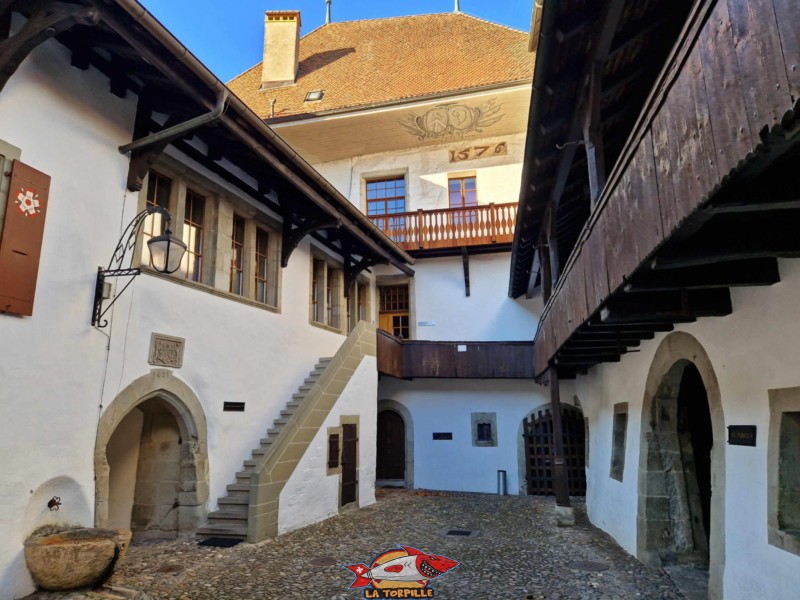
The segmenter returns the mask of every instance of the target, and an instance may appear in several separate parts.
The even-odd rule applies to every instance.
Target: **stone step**
[[[226,487],[227,492],[230,494],[234,493],[239,494],[244,493],[249,494],[250,490],[249,484],[233,483],[235,484],[228,484]]]
[[[287,409],[284,409],[280,411],[281,418],[282,417],[289,419],[288,418],[294,415],[295,411]]]
[[[307,392],[311,390],[313,386],[309,385],[305,384],[306,385],[301,385],[298,389],[302,392]]]
[[[255,457],[260,457],[264,455],[269,451],[269,447],[262,447],[252,450],[251,455]]]
[[[248,513],[247,510],[217,510],[208,514],[209,523],[217,523],[226,524],[224,523],[236,524],[230,521],[240,521],[241,523],[246,525],[248,517]]]
[[[269,438],[261,438],[260,441],[260,445],[263,447],[267,447],[271,445],[275,440],[275,438],[271,438],[267,437]]]
[[[268,436],[273,436],[277,437],[280,433],[282,430],[282,426],[278,426],[278,427],[269,428],[267,432]]]
[[[209,524],[197,529],[197,534],[208,537],[218,537],[240,539],[246,538],[247,533],[247,529],[246,525],[234,524]]]
[[[218,503],[220,506],[227,505],[242,505],[247,506],[249,503],[249,494],[245,495],[240,495],[226,496],[218,499]]]
[[[285,405],[290,406],[295,405],[299,405],[302,403],[306,396],[305,394],[293,394],[292,399]]]
[[[251,480],[252,470],[247,470],[243,471],[235,473],[236,483],[245,483],[249,485],[249,481]]]
[[[248,460],[243,461],[243,465],[246,469],[249,468],[254,468],[259,465],[260,460],[250,459]]]
[[[284,426],[288,423],[289,419],[287,418],[281,418],[273,420],[273,424],[277,427],[281,427]]]

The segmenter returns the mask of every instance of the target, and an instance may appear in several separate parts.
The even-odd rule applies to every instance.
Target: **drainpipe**
[[[226,110],[230,93],[226,90],[220,95],[216,106],[212,111],[185,122],[163,130],[119,147],[120,154],[124,154],[138,150],[163,142],[169,142],[181,137],[187,133],[202,126],[213,123],[221,119]]]

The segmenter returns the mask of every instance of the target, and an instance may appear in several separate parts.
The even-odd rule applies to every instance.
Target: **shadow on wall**
[[[18,551],[9,565],[0,575],[0,591],[9,590],[33,589],[33,583],[26,566],[23,551],[24,540],[34,531],[44,525],[59,525],[92,526],[93,516],[91,507],[83,490],[78,482],[66,476],[62,476],[51,479],[32,492],[21,525],[18,529],[16,539],[10,540],[10,546],[16,546]],[[54,497],[60,498],[61,505],[58,510],[50,510],[47,503]]]

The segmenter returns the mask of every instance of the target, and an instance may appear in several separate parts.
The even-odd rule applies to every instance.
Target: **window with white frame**
[[[331,260],[319,257],[312,257],[312,273],[310,307],[311,322],[342,331],[344,324],[342,307],[345,306],[344,299],[344,275],[342,269]]]
[[[280,283],[279,253],[280,243],[279,223],[271,221],[268,215],[260,215],[226,190],[199,175],[195,178],[178,169],[159,166],[158,170],[151,171],[141,197],[141,207],[160,206],[173,214],[172,230],[188,245],[180,269],[170,277],[200,284],[201,288],[210,288],[229,293],[240,299],[275,309],[279,307]],[[166,228],[162,215],[152,214],[143,221],[141,233],[141,265],[149,266],[150,258],[146,243],[151,237],[162,234]]]

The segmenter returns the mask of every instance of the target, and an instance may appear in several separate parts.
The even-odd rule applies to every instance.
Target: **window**
[[[769,408],[770,416],[767,446],[767,503],[768,543],[789,553],[800,555],[800,462],[798,458],[800,454],[800,387],[769,389]]]
[[[269,272],[270,268],[269,257],[269,233],[261,228],[257,228],[256,233],[255,266],[255,298],[257,302],[268,304],[274,304],[269,293]]]
[[[619,403],[614,406],[614,415],[612,441],[612,456],[610,477],[619,481],[623,480],[625,457],[626,435],[628,416],[628,403]]]
[[[497,434],[496,413],[493,412],[487,413],[471,413],[472,431],[472,445],[478,447],[493,447],[497,446]]]
[[[450,208],[465,208],[478,206],[476,184],[476,176],[467,177],[453,178],[449,179],[449,202]]]
[[[406,242],[405,230],[405,217],[383,217],[385,215],[406,213],[406,185],[405,178],[401,176],[392,178],[370,180],[366,181],[367,215],[371,217],[374,223],[380,228],[395,242]],[[376,215],[383,218],[374,218]]]
[[[379,309],[379,327],[397,337],[403,339],[409,339],[410,335],[409,308],[409,289],[407,284],[405,285],[383,286],[379,288],[379,296],[380,300]]]
[[[148,177],[148,181],[146,197],[146,203],[147,207],[156,206],[169,210],[170,201],[172,190],[172,180],[154,171],[151,171]],[[143,238],[141,262],[150,266],[151,259],[147,242],[153,237],[161,235],[165,232],[165,220],[161,214],[155,213],[146,217],[142,225]]]
[[[183,167],[172,171],[168,163],[149,172],[147,182],[140,195],[139,205],[142,210],[147,206],[158,206],[170,211],[173,216],[172,227],[175,233],[187,246],[180,268],[172,277],[199,284],[198,288],[233,294],[240,300],[277,310],[280,303],[280,271],[279,259],[281,240],[280,230],[281,224],[230,197],[228,191],[200,174],[190,172]],[[145,267],[151,263],[146,244],[149,239],[164,232],[165,224],[161,215],[155,214],[147,217],[142,224],[140,264]]]
[[[450,178],[448,183],[449,195],[449,204],[451,209],[460,209],[450,214],[450,221],[452,225],[470,225],[476,223],[477,219],[477,210],[468,210],[469,208],[478,206],[476,184],[476,176],[467,177]]]
[[[185,213],[182,239],[187,246],[187,250],[182,261],[181,269],[187,279],[198,282],[202,280],[205,211],[206,202],[204,197],[190,190],[187,190],[185,202]]]
[[[326,324],[331,327],[338,329],[340,328],[340,294],[342,287],[342,272],[336,269],[329,268],[328,271],[326,285]]]
[[[353,287],[347,305],[347,330],[351,333],[359,321],[369,321],[369,284],[362,282],[356,282]]]
[[[328,263],[325,259],[312,258],[311,308],[311,322],[321,324],[338,330],[342,329],[342,319],[341,308],[343,301],[343,284],[344,276],[342,270]]]
[[[234,214],[233,220],[232,241],[231,270],[230,271],[230,292],[240,296],[244,295],[244,248],[245,226],[245,219]]]

